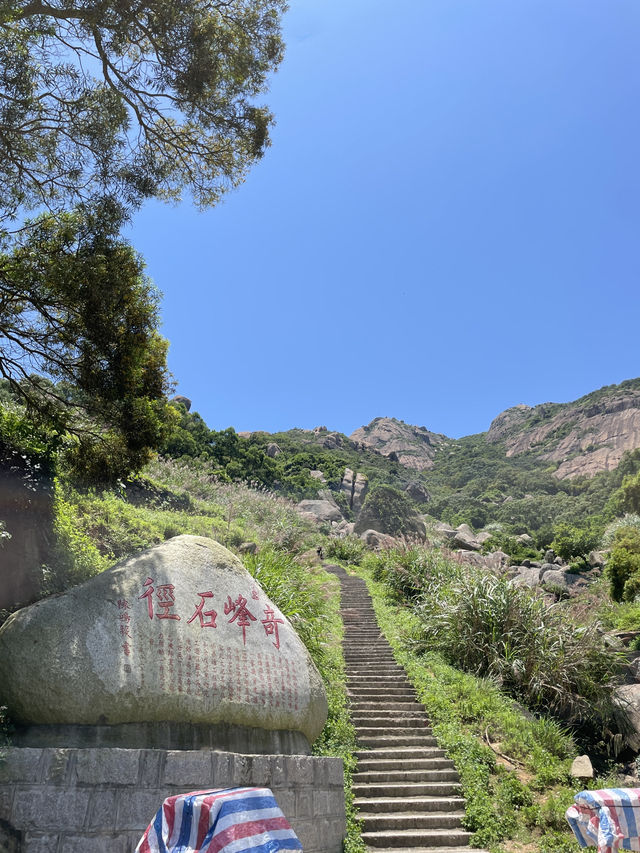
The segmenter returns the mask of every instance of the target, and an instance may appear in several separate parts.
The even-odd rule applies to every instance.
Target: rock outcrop
[[[351,434],[350,439],[362,446],[376,451],[383,455],[394,459],[406,467],[418,471],[425,470],[433,466],[433,460],[438,448],[448,440],[446,436],[433,433],[424,427],[412,426],[392,418],[376,418],[369,425],[361,427]]]
[[[16,723],[33,726],[119,727],[123,730],[139,724],[168,724],[219,725],[298,733],[310,743],[318,736],[326,720],[327,704],[322,680],[294,629],[236,557],[213,540],[183,534],[123,562],[62,595],[51,597],[13,614],[0,630],[0,679],[3,700]]]
[[[532,408],[522,405],[511,408],[500,414],[492,423],[486,438],[490,442],[504,441],[508,457],[531,451],[539,454],[541,460],[559,463],[554,475],[561,479],[583,476],[592,476],[601,471],[612,470],[617,466],[625,452],[640,447],[640,388],[636,379],[617,386],[601,389],[573,403],[563,404],[546,403]]]

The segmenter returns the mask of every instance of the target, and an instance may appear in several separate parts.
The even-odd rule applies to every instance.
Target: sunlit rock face
[[[0,630],[0,700],[9,707],[12,718],[21,725],[54,728],[60,726],[116,727],[127,743],[131,732],[149,731],[153,741],[153,725],[213,727],[218,734],[231,728],[294,733],[289,751],[301,751],[318,736],[326,721],[327,705],[323,684],[305,648],[287,620],[233,554],[211,539],[180,535],[120,564],[62,595],[47,599],[15,613]],[[205,743],[214,747],[223,746],[214,737]]]

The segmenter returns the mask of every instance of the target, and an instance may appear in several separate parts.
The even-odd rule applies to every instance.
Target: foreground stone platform
[[[345,832],[345,818],[342,759],[297,755],[246,755],[228,752],[101,748],[90,749],[26,748],[13,747],[6,750],[0,763],[0,850],[4,842],[13,853],[119,853],[133,853],[140,838],[162,801],[168,796],[193,790],[251,785],[271,787],[280,807],[299,837],[305,853],[340,853]]]

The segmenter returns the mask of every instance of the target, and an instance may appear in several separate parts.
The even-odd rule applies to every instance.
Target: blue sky
[[[454,437],[486,430],[492,418],[510,405],[572,400],[598,387],[640,375],[637,324],[640,305],[640,62],[640,4],[635,0],[411,0],[293,0],[284,21],[287,55],[265,99],[277,117],[272,146],[244,184],[216,208],[200,214],[186,201],[178,207],[151,202],[136,217],[130,234],[162,296],[163,333],[170,341],[169,363],[178,387],[212,428],[275,430],[323,424],[347,433],[377,416],[393,416]]]

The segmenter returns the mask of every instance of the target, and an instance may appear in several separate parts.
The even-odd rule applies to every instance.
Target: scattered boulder
[[[328,705],[320,676],[292,626],[233,554],[214,540],[183,534],[125,560],[68,592],[45,599],[13,614],[0,629],[0,679],[4,700],[15,723],[30,726],[118,727],[120,733],[140,724],[245,727],[297,734],[311,743],[324,727]]]
[[[249,554],[254,555],[258,553],[258,547],[256,543],[252,542],[245,542],[240,545],[238,550],[242,554]]]
[[[270,458],[274,458],[278,456],[282,451],[279,445],[274,442],[267,444],[266,453]]]
[[[343,436],[339,433],[334,432],[332,433],[328,433],[322,443],[322,446],[327,449],[336,449],[342,447],[344,444],[344,440]]]
[[[593,767],[588,755],[587,754],[576,757],[572,763],[570,772],[572,777],[580,779],[592,779],[594,776],[594,772]]]
[[[509,555],[502,551],[499,550],[485,555],[485,563],[488,569],[499,570],[508,567],[510,559]]]
[[[541,569],[537,567],[527,567],[521,566],[517,568],[517,573],[511,582],[515,585],[524,586],[531,588],[537,587],[540,583]]]
[[[344,493],[348,501],[350,507],[352,498],[355,478],[355,474],[353,470],[347,467],[344,472],[339,490]]]
[[[326,479],[322,471],[318,470],[310,470],[309,473],[310,477],[317,480],[322,483],[326,483]]]
[[[329,431],[328,430],[327,426],[323,425],[322,426],[318,426],[313,429],[313,433],[317,435],[321,433],[325,433]]]
[[[468,524],[462,524],[456,528],[454,537],[451,539],[450,546],[454,548],[479,551],[482,546],[471,529]]]
[[[344,538],[353,534],[355,525],[354,523],[344,520],[340,522],[332,522],[332,528],[331,535],[337,538]]]
[[[396,540],[391,536],[372,529],[367,529],[359,536],[365,543],[368,546],[375,549],[392,548],[396,544]]]
[[[460,549],[455,552],[456,554],[461,561],[482,568],[486,568],[486,557],[475,551]]]
[[[420,503],[427,503],[432,499],[430,494],[423,484],[417,481],[412,481],[405,488],[405,492],[414,500]]]
[[[434,531],[446,540],[453,540],[456,534],[456,530],[443,522],[439,522],[434,525]]]
[[[589,565],[593,568],[603,568],[606,560],[606,554],[601,551],[590,551],[588,558]]]
[[[588,584],[587,579],[579,575],[560,570],[546,570],[544,565],[541,570],[541,582],[544,586],[558,588],[564,592],[574,595],[585,588]]]
[[[640,751],[640,684],[635,683],[622,685],[616,688],[613,695],[614,701],[614,708],[618,709],[617,717],[621,729],[625,734],[625,741],[631,749],[636,752]]]
[[[355,479],[351,504],[351,508],[355,513],[359,513],[364,503],[368,489],[368,479],[364,474],[358,473]]]
[[[526,534],[521,534],[516,537],[516,542],[525,545],[529,545],[533,544],[533,540],[531,536],[525,533]]]
[[[481,546],[486,542],[492,538],[492,534],[488,531],[482,531],[474,535],[477,542],[479,542]]]
[[[328,502],[338,509],[339,507],[332,491],[329,488],[325,489],[319,490],[318,494],[319,498],[323,500]]]
[[[341,521],[343,517],[336,504],[326,500],[303,500],[296,507],[302,515],[315,521],[321,523],[330,523],[333,521]]]
[[[557,556],[553,550],[554,549],[547,549],[545,552],[544,558],[544,562],[547,563],[552,563],[555,561],[556,557]]]
[[[561,557],[557,556],[556,556],[553,562],[555,565],[559,566],[563,566],[565,565],[564,561]]]

